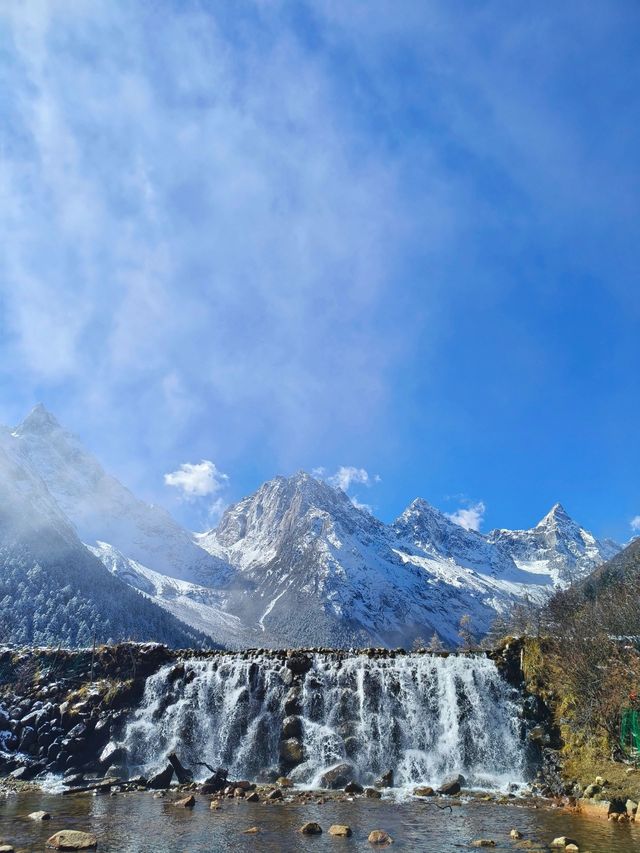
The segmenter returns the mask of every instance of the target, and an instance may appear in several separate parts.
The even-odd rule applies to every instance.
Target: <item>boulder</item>
[[[173,803],[177,807],[186,808],[190,809],[195,807],[196,800],[193,794],[192,794],[184,798],[178,800]]]
[[[566,849],[570,845],[574,845],[577,847],[579,846],[577,841],[569,837],[562,836],[554,839],[549,845],[550,848],[555,849]]]
[[[302,722],[299,716],[292,715],[285,718],[282,727],[282,735],[283,739],[294,738],[302,738]]]
[[[476,839],[471,842],[473,847],[482,848],[486,848],[495,847],[497,843],[493,840],[487,839]]]
[[[304,755],[302,743],[298,738],[292,737],[280,742],[280,757],[283,763],[288,766],[293,766],[302,762]]]
[[[435,792],[433,788],[429,786],[421,786],[414,789],[413,793],[415,796],[426,797],[431,797],[435,795]]]
[[[279,800],[283,799],[283,795],[281,790],[277,788],[273,790],[266,796],[270,800]]]
[[[29,750],[31,746],[35,744],[37,739],[36,731],[32,726],[27,726],[22,731],[19,744],[19,748],[21,752],[25,752]]]
[[[97,839],[95,835],[87,832],[72,830],[64,830],[56,833],[47,840],[46,847],[57,850],[66,851],[91,850],[97,848]]]
[[[380,799],[382,796],[381,792],[373,788],[369,787],[365,789],[365,797],[373,799]]]
[[[377,844],[386,845],[392,843],[392,838],[386,831],[382,830],[374,830],[369,833],[368,839],[369,843],[379,845]]]
[[[394,775],[392,770],[389,770],[381,776],[379,780],[376,781],[376,785],[379,787],[393,787],[394,783]]]
[[[125,763],[127,758],[127,753],[125,748],[114,743],[115,742],[110,742],[105,746],[100,755],[99,760],[100,766],[105,769],[113,765]]]
[[[286,716],[299,715],[302,709],[300,694],[299,690],[294,687],[292,687],[287,694],[284,701],[284,712]]]
[[[318,823],[314,822],[307,822],[300,828],[300,832],[307,835],[317,835],[322,833],[322,829]]]
[[[593,783],[586,787],[582,795],[585,798],[591,798],[600,793],[602,789],[601,786]]]
[[[297,653],[290,653],[287,658],[286,663],[286,667],[295,675],[304,675],[312,668],[312,660],[305,655]]]
[[[320,778],[320,787],[324,788],[335,789],[342,788],[352,780],[354,772],[354,766],[348,763],[341,763],[326,771]]]
[[[329,835],[341,837],[350,837],[352,834],[352,829],[347,825],[335,824],[330,827],[328,831]]]
[[[461,774],[445,781],[438,789],[438,793],[451,796],[459,793],[466,780]]]
[[[361,749],[361,743],[359,739],[355,736],[347,736],[344,740],[345,751],[348,757],[351,758],[355,757]]]
[[[29,819],[37,821],[43,821],[50,820],[51,816],[49,812],[43,811],[36,811],[29,814],[28,817]]]
[[[257,792],[253,791],[247,796],[246,797],[246,801],[249,802],[259,802],[260,798]]]
[[[174,768],[170,763],[164,770],[153,776],[148,781],[148,787],[152,789],[161,789],[168,788],[172,780],[174,773]]]
[[[294,784],[292,780],[287,777],[281,777],[283,776],[277,778],[276,783],[280,788],[286,789],[293,788]]]
[[[0,853],[15,853],[15,849],[12,845],[6,844],[0,844]]]
[[[362,794],[364,790],[363,786],[358,783],[354,781],[350,781],[344,788],[345,793],[352,794]]]
[[[515,840],[522,839],[523,835],[520,831],[516,829],[512,829],[510,832],[510,837]]]
[[[223,768],[217,768],[210,777],[205,780],[201,786],[201,793],[205,794],[216,793],[224,789],[227,784],[228,771]]]

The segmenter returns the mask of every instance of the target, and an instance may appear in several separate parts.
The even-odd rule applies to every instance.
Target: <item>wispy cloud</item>
[[[485,504],[481,501],[473,503],[469,503],[465,506],[458,508],[455,512],[447,514],[448,518],[466,529],[471,530],[479,531],[482,525],[486,509]]]
[[[351,496],[351,501],[356,508],[364,511],[370,513],[368,514],[373,514],[373,507],[369,504],[362,502],[355,496]]]
[[[634,532],[640,532],[640,515],[636,515],[631,519],[630,524],[631,530]]]
[[[389,274],[407,220],[398,201],[399,175],[375,145],[364,145],[325,58],[307,50],[288,25],[284,8],[249,4],[235,32],[223,6],[159,4],[153,7],[96,1],[89,12],[63,0],[58,4],[16,4],[5,18],[13,37],[8,80],[13,96],[0,174],[3,201],[0,220],[4,236],[3,296],[6,322],[4,346],[30,383],[66,384],[86,397],[88,386],[101,390],[89,398],[104,417],[126,414],[125,400],[143,393],[144,405],[136,417],[152,417],[171,431],[190,414],[214,408],[230,445],[268,434],[281,458],[321,433],[327,423],[345,426],[380,406],[385,392],[384,377],[394,357],[394,328],[385,322]],[[260,425],[249,414],[260,408]]]

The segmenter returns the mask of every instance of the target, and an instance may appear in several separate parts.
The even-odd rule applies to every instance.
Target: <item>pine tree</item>
[[[459,648],[460,651],[469,651],[475,644],[475,639],[472,633],[471,628],[472,623],[470,614],[464,614],[461,618],[459,624],[458,635],[460,639]]]
[[[429,651],[434,653],[436,652],[440,652],[444,650],[444,646],[437,632],[434,631],[429,643],[428,648]]]

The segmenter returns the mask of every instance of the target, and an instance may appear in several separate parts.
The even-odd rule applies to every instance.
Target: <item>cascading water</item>
[[[308,657],[306,674],[294,675],[283,660],[268,654],[252,656],[224,655],[211,659],[186,661],[178,677],[169,665],[148,679],[142,703],[127,727],[124,739],[132,767],[147,774],[165,766],[167,754],[175,750],[184,764],[195,768],[197,761],[228,768],[230,778],[257,779],[284,770],[297,783],[318,786],[325,770],[342,763],[352,764],[353,778],[368,784],[382,773],[393,769],[396,785],[437,784],[453,773],[463,773],[470,785],[492,788],[523,780],[524,748],[516,696],[490,659],[477,656],[437,656],[417,654],[380,657],[315,654]]]

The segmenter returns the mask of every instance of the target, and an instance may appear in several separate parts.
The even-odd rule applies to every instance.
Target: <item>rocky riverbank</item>
[[[105,791],[168,790],[172,785],[210,795],[264,798],[324,796],[291,791],[285,780],[303,759],[301,699],[314,656],[320,656],[339,667],[360,654],[376,662],[405,658],[405,650],[367,649],[356,652],[326,649],[282,650],[247,650],[232,656],[250,663],[257,659],[271,661],[285,687],[278,768],[265,769],[262,779],[232,779],[224,768],[181,765],[184,757],[167,752],[164,765],[153,778],[131,778],[128,757],[121,744],[123,728],[140,703],[148,678],[166,666],[167,702],[176,701],[171,689],[192,679],[191,660],[227,660],[226,653],[215,650],[200,652],[170,650],[160,644],[124,644],[81,650],[45,649],[0,649],[0,791],[27,790],[45,779],[58,778],[64,791]],[[608,812],[609,806],[632,817],[631,810],[640,797],[640,773],[612,763],[602,771],[604,784],[597,784],[596,774],[562,752],[563,745],[548,695],[525,674],[527,649],[521,641],[510,641],[493,651],[478,654],[492,659],[506,680],[522,692],[521,715],[527,734],[528,765],[533,769],[530,793]],[[346,759],[331,766],[318,781],[321,789],[339,791],[338,795],[375,797],[393,785],[393,772],[381,772],[375,784],[361,785],[348,756],[354,738],[345,730]],[[415,786],[418,797],[438,794],[427,785]],[[442,793],[458,794],[465,784],[462,776],[459,784]]]

